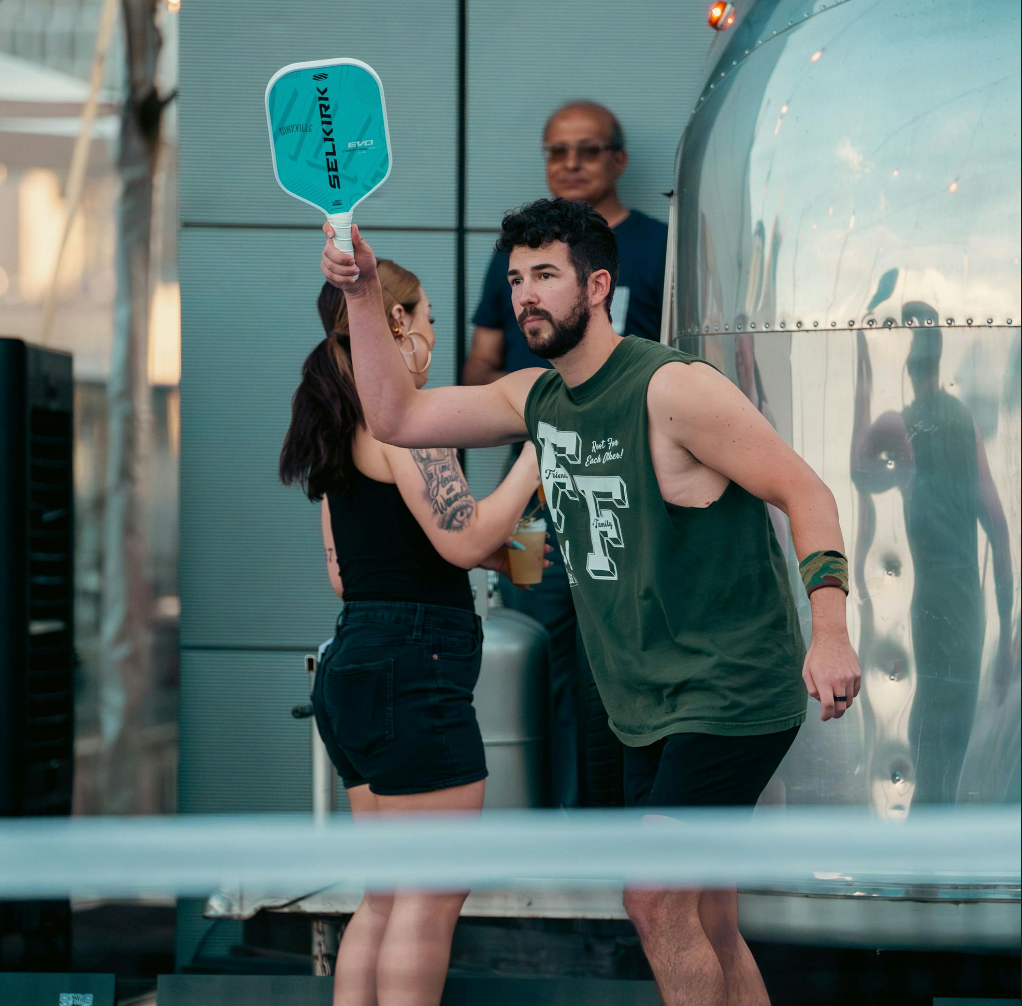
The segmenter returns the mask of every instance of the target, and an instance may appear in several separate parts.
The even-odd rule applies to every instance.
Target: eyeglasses
[[[548,162],[557,163],[565,161],[570,151],[574,150],[580,161],[592,163],[599,159],[600,154],[606,151],[615,151],[621,148],[613,144],[595,144],[585,143],[573,144],[558,143],[554,144],[543,144],[542,149],[544,156]]]

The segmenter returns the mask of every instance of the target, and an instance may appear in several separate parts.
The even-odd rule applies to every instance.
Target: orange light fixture
[[[733,4],[724,0],[717,0],[710,9],[708,20],[709,25],[716,30],[721,31],[725,30],[733,24],[736,14]]]

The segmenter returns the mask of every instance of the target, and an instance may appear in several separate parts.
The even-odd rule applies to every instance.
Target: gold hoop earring
[[[420,369],[416,370],[409,367],[410,372],[418,376],[424,373],[430,368],[432,352],[427,343],[427,351],[426,362]],[[412,341],[413,347],[412,354],[404,354],[411,355],[414,360],[416,350],[415,345],[415,339],[420,337],[425,345],[426,341],[422,334],[414,331],[410,331],[404,334],[405,337]]]

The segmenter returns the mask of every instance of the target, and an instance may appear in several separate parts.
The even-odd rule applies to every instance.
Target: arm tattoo
[[[325,549],[326,559],[328,566],[335,564],[335,550],[332,548]]]
[[[468,527],[475,510],[475,502],[457,460],[456,452],[449,448],[431,448],[427,449],[411,449],[410,453],[425,481],[426,495],[440,530],[458,532]]]

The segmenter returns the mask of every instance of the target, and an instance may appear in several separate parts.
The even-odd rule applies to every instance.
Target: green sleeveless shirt
[[[655,474],[648,442],[647,387],[655,371],[668,362],[706,362],[687,354],[634,336],[622,340],[596,375],[570,389],[555,370],[539,376],[528,397],[524,417],[540,458],[542,483],[560,544],[589,661],[614,732],[628,746],[646,746],[672,733],[689,732],[723,735],[756,735],[786,730],[804,721],[808,696],[801,675],[805,651],[785,563],[764,503],[731,481],[719,499],[706,508],[684,507],[664,502]]]

